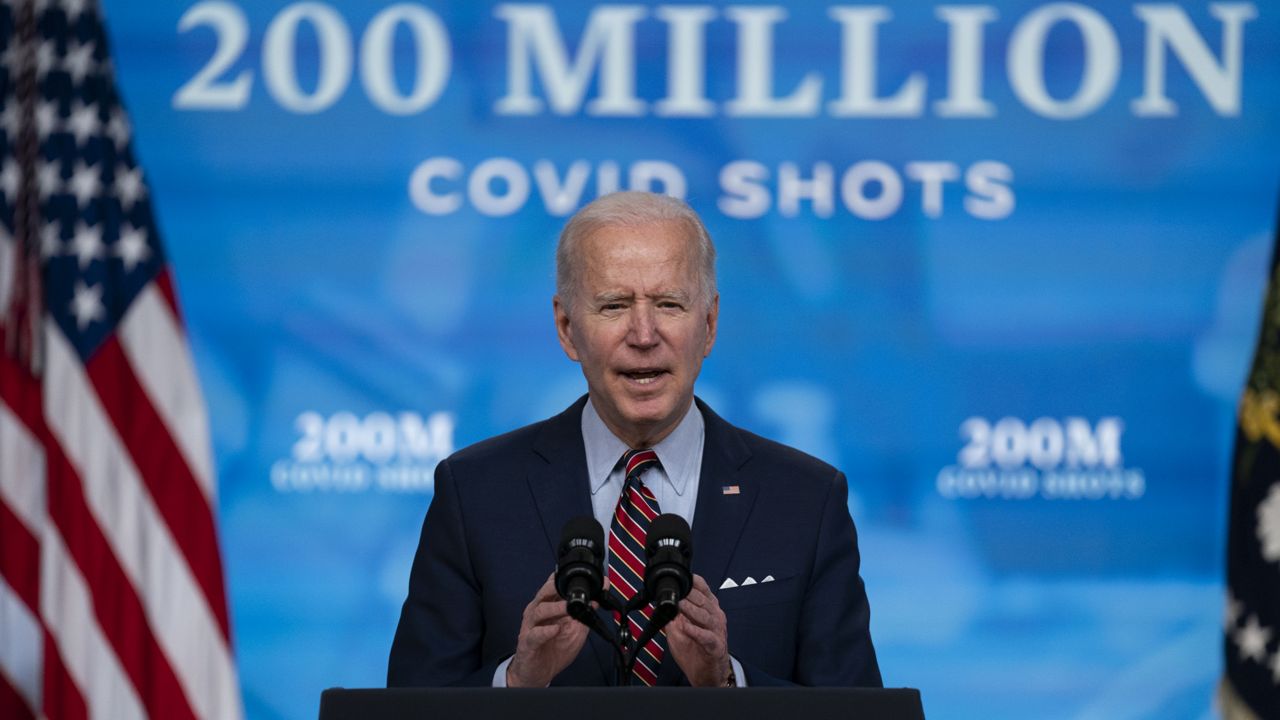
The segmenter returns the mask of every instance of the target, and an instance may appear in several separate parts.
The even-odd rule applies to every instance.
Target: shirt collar
[[[691,474],[699,469],[694,467],[701,457],[701,440],[704,429],[704,420],[695,403],[691,403],[688,411],[671,433],[652,448],[658,456],[667,481],[678,495],[684,495]],[[583,410],[581,423],[591,492],[595,494],[605,485],[625,452],[629,449],[628,445],[614,435],[601,418],[589,397]]]

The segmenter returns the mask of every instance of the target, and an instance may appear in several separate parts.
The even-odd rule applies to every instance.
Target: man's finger
[[[689,639],[709,653],[718,649],[721,643],[719,635],[711,630],[693,625],[689,625],[683,630]]]
[[[529,648],[535,650],[547,642],[555,638],[560,632],[559,626],[555,624],[541,625],[528,628],[525,634]]]
[[[701,575],[693,574],[693,582],[692,589],[697,590],[708,595],[712,595],[712,592],[707,582]]]
[[[679,643],[683,641],[687,641],[689,637],[686,629],[689,625],[689,621],[682,616],[678,616],[665,627],[669,645],[671,642]]]
[[[700,626],[706,626],[710,624],[713,616],[709,610],[691,603],[688,603],[687,600],[680,603],[680,615],[686,618],[690,623]]]
[[[718,600],[714,596],[705,580],[699,575],[693,575],[693,583],[690,592],[685,599],[691,600],[696,604],[700,606],[707,606],[714,602],[718,604]]]
[[[528,615],[528,624],[535,626],[542,625],[568,617],[567,612],[567,603],[561,599],[554,601],[544,601],[532,606]]]

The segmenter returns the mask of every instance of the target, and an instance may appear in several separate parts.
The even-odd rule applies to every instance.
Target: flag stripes
[[[84,697],[56,650],[52,636],[46,627],[44,631],[44,681],[41,698],[44,716],[51,720],[87,720],[89,714]]]
[[[4,552],[0,554],[0,581],[17,597],[22,599],[29,608],[37,606],[39,577],[39,544],[27,528],[22,527],[18,518],[4,503],[0,502],[0,547],[4,547]]]
[[[122,592],[130,585],[135,588],[156,637],[180,678],[187,678],[187,691],[199,693],[189,698],[202,717],[215,716],[217,698],[235,678],[225,640],[205,598],[150,495],[146,492],[131,458],[120,445],[115,430],[70,347],[56,327],[49,326],[46,333],[46,418],[82,484],[95,527],[99,527],[129,581],[116,592]]]
[[[16,720],[34,720],[35,716],[28,701],[7,681],[2,672],[0,672],[0,717],[9,718]]]
[[[202,399],[172,293],[170,273],[164,269],[154,282],[140,292],[121,323],[119,335],[121,348],[128,359],[138,384],[145,392],[157,415],[171,432],[165,434],[181,452],[181,469],[187,470],[209,502],[215,501],[212,462],[209,452],[207,423]],[[205,586],[212,593],[221,591],[221,575],[216,582]]]
[[[137,718],[144,716],[143,707],[134,688],[126,676],[116,653],[108,641],[94,615],[90,587],[56,533],[46,533],[41,541],[45,560],[42,567],[41,617],[56,646],[69,678],[82,693],[92,699],[94,715],[100,717]]]
[[[190,717],[190,711],[182,712],[187,703],[152,633],[144,610],[109,543],[100,531],[81,489],[80,481],[65,458],[59,457],[50,461],[49,477],[50,519],[66,542],[66,551],[77,568],[83,568],[87,592],[91,595],[98,624],[114,648],[124,671],[138,688],[143,703],[154,716],[162,709],[175,717]]]
[[[39,706],[42,634],[38,621],[26,602],[0,576],[0,637],[4,638],[4,650],[0,652],[0,680],[12,689],[29,711]],[[0,708],[5,703],[0,700]]]
[[[176,545],[206,597],[220,597],[225,592],[219,566],[213,515],[196,479],[188,470],[178,446],[165,430],[167,425],[155,410],[133,371],[119,342],[110,337],[99,349],[97,357],[86,368],[88,378],[121,442],[166,526],[172,534]],[[220,606],[213,612],[224,640],[229,634],[225,607]]]
[[[242,716],[215,515],[217,497],[206,415],[170,273],[114,81],[99,9],[95,0],[17,0],[0,4],[0,210],[0,544],[0,718],[213,718],[236,720]]]

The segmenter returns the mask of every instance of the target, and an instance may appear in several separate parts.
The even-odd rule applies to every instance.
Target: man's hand
[[[538,591],[524,611],[515,654],[507,668],[506,682],[509,687],[544,687],[577,657],[588,635],[588,628],[567,614],[566,602],[559,597],[555,587],[553,573]]]
[[[688,596],[680,602],[680,614],[666,626],[669,652],[694,687],[721,687],[729,675],[732,667],[729,656],[727,640],[727,619],[703,577],[695,574],[692,588]]]

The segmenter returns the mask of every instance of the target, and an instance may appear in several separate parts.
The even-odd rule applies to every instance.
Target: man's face
[[[581,273],[571,312],[564,299],[556,297],[554,303],[559,340],[568,357],[581,363],[593,403],[608,427],[632,448],[650,447],[671,433],[692,402],[694,382],[715,341],[719,296],[708,302],[701,292],[692,244],[682,222],[657,222],[645,225],[603,227],[584,239],[578,247]]]

